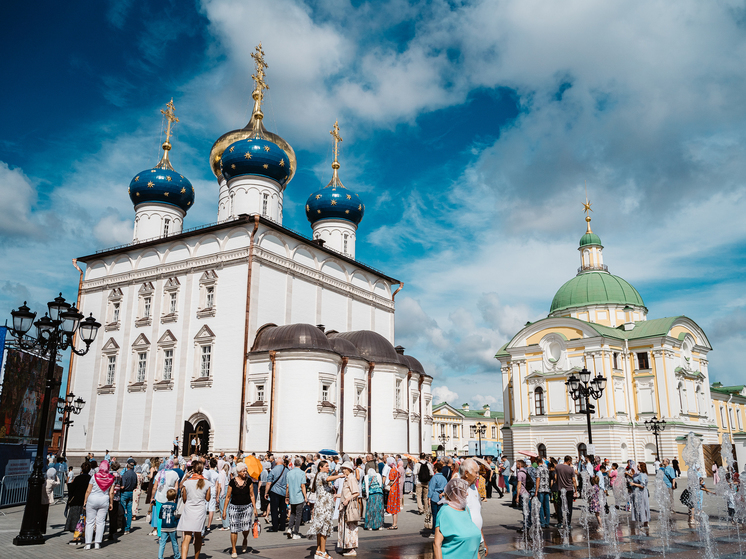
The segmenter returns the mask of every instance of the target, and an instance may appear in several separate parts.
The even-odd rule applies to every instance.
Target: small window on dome
[[[269,196],[268,193],[264,193],[263,195],[262,210],[262,215],[267,216],[268,214],[268,200]]]
[[[343,250],[344,254],[348,254],[348,236],[346,233],[344,236],[344,243]]]
[[[163,234],[164,236],[168,236],[169,232],[170,220],[171,219],[167,218],[164,221],[164,229]]]

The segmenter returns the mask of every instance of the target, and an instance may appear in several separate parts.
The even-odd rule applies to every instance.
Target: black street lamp
[[[482,456],[481,439],[486,433],[486,426],[480,422],[476,422],[476,430],[478,437],[478,456]]]
[[[596,410],[590,403],[590,397],[596,400],[600,399],[606,386],[606,379],[600,374],[591,380],[592,373],[584,367],[578,374],[579,378],[572,374],[565,383],[568,387],[570,396],[574,401],[579,401],[581,405],[581,412],[587,415],[587,426],[589,441],[589,445],[592,445],[591,414]]]
[[[67,302],[61,295],[48,304],[48,313],[34,323],[37,314],[31,311],[25,304],[11,312],[13,327],[8,332],[18,340],[18,346],[25,350],[34,350],[40,357],[48,359],[48,364],[45,381],[45,392],[41,407],[40,431],[38,435],[36,456],[32,473],[28,481],[27,499],[19,535],[14,538],[13,544],[17,546],[43,544],[44,539],[39,526],[42,490],[44,483],[43,460],[45,436],[48,420],[52,390],[59,386],[59,382],[54,380],[54,374],[57,352],[69,348],[77,355],[86,355],[101,325],[91,315],[87,318]],[[74,337],[76,332],[85,344],[85,349],[77,350],[74,346]],[[69,405],[82,408],[83,402],[81,398],[73,402],[74,395],[70,394],[66,399],[70,398]],[[36,326],[35,336],[27,335],[32,326]]]
[[[653,418],[649,420],[644,421],[645,427],[654,434],[656,443],[656,459],[660,461],[659,446],[659,434],[665,430],[666,424],[665,419],[658,420],[657,416],[653,416]]]
[[[63,414],[63,435],[64,441],[62,455],[66,460],[66,449],[68,438],[68,428],[73,424],[73,420],[70,418],[70,414],[79,415],[81,412],[86,402],[80,396],[76,399],[73,393],[67,394],[64,402],[62,401],[58,402],[58,406],[59,412]]]
[[[450,438],[449,436],[445,435],[445,433],[439,435],[438,440],[440,441],[441,445],[443,448],[444,456],[446,452],[446,445]]]

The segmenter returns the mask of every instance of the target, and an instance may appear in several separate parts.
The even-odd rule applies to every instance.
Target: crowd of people
[[[647,527],[650,517],[648,464],[629,461],[624,466],[591,457],[540,458],[534,455],[511,461],[506,457],[467,458],[371,454],[356,457],[312,455],[282,456],[248,454],[171,456],[138,461],[130,457],[122,464],[108,452],[99,463],[90,453],[75,473],[61,458],[50,462],[42,508],[44,528],[50,502],[54,502],[54,489],[62,480],[68,487],[65,530],[74,533],[70,544],[98,550],[105,536],[111,541],[131,532],[133,519],[144,516],[158,545],[158,558],[162,559],[169,542],[175,559],[187,558],[192,546],[195,559],[199,558],[204,536],[213,530],[230,532],[231,558],[237,558],[239,533],[243,553],[262,530],[284,533],[290,539],[313,538],[316,542],[315,557],[329,558],[326,541],[337,531],[336,551],[345,557],[357,555],[359,530],[397,530],[405,496],[412,498],[433,543],[434,557],[483,558],[488,552],[482,530],[481,504],[497,492],[499,498],[510,497],[510,506],[523,510],[521,531],[529,529],[536,518],[531,509],[539,508],[538,520],[542,528],[550,527],[553,517],[558,528],[571,527],[574,501],[582,497],[602,530],[601,513],[610,493],[615,493],[615,507],[630,511],[633,520]],[[673,491],[681,474],[677,460],[654,463],[652,475],[661,470],[673,504]],[[690,522],[696,522],[694,513],[707,489],[700,471],[699,494],[688,499]],[[728,481],[738,486],[737,472]],[[108,516],[108,536],[104,533]]]

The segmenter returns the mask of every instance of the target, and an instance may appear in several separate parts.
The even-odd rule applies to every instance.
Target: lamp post
[[[67,302],[61,295],[48,304],[48,313],[35,322],[36,313],[31,311],[25,304],[12,312],[12,326],[9,330],[10,334],[16,338],[21,349],[34,351],[43,358],[48,358],[48,363],[45,381],[45,391],[41,406],[40,432],[38,434],[36,455],[31,476],[29,477],[27,497],[20,532],[13,540],[13,544],[17,546],[43,544],[44,540],[39,524],[42,490],[44,482],[43,463],[44,445],[53,388],[59,386],[59,382],[54,380],[54,374],[57,352],[69,348],[76,354],[81,356],[87,353],[101,325],[91,315],[87,318]],[[85,349],[77,350],[74,346],[76,332],[85,344]],[[27,335],[32,326],[36,326],[35,336]]]
[[[64,440],[62,456],[66,458],[66,449],[68,438],[68,428],[74,423],[72,419],[70,419],[70,414],[79,415],[81,412],[86,402],[80,397],[76,399],[73,393],[67,394],[64,402],[58,402],[58,409],[63,415],[63,436]]]
[[[478,437],[478,455],[482,457],[481,439],[486,433],[486,425],[482,424],[481,422],[477,422],[476,425],[476,430]]]
[[[440,435],[439,435],[438,439],[440,442],[444,450],[444,454],[445,456],[446,446],[447,443],[450,439],[450,437],[446,435],[444,433]]]
[[[656,443],[656,459],[660,461],[659,446],[659,433],[663,432],[666,426],[666,422],[664,419],[658,420],[657,416],[653,416],[653,418],[649,420],[644,421],[645,427],[654,434]]]
[[[573,400],[581,402],[581,409],[580,413],[585,413],[587,417],[587,426],[589,445],[592,445],[591,415],[595,409],[591,409],[590,398],[597,400],[601,398],[607,382],[605,378],[600,374],[591,380],[592,373],[584,367],[578,374],[577,378],[573,372],[565,383],[568,387],[570,396]]]

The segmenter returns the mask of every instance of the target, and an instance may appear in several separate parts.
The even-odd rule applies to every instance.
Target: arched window
[[[164,236],[168,236],[169,232],[170,220],[169,218],[165,218],[164,221],[164,230],[163,234]]]
[[[547,458],[546,450],[546,446],[542,443],[540,443],[537,447],[537,452],[540,458],[545,459]]]
[[[741,431],[743,430],[742,423],[741,411],[738,407],[736,411],[736,416],[737,420],[738,430]]]
[[[579,457],[583,457],[586,456],[587,452],[587,448],[585,444],[584,443],[580,443],[577,448]]]
[[[728,427],[726,416],[725,407],[721,407],[720,409],[721,413],[721,424],[722,428],[727,429]]]
[[[683,383],[680,382],[677,387],[679,399],[681,413],[686,413],[687,411],[685,404],[684,390]]]
[[[544,415],[545,412],[544,407],[544,393],[543,388],[537,387],[534,392],[535,400],[535,415]]]

